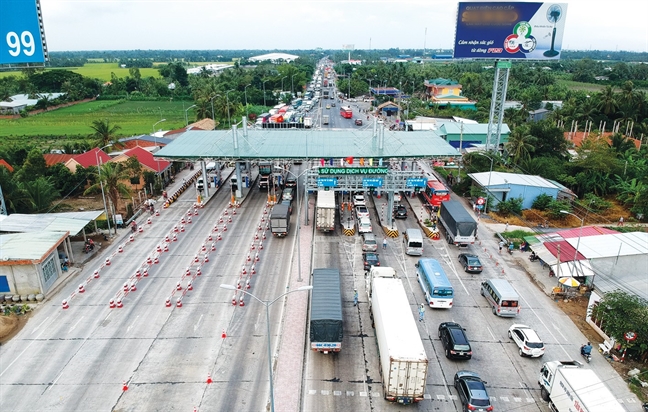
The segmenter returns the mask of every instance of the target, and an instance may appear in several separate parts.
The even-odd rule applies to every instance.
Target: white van
[[[406,254],[416,256],[422,256],[423,252],[423,237],[422,233],[420,229],[410,228],[405,231],[404,237],[404,241],[406,248]]]
[[[519,296],[515,290],[509,282],[503,279],[490,279],[482,282],[480,291],[481,295],[485,297],[492,309],[492,314],[502,317],[515,317],[520,313]]]

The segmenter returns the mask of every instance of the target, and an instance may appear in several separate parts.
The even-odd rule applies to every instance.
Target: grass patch
[[[119,63],[88,63],[81,67],[50,68],[46,70],[68,70],[90,78],[96,78],[105,81],[109,81],[113,72],[117,77],[122,78],[129,76],[129,69],[119,67]],[[153,77],[157,78],[161,77],[157,68],[145,68],[140,69],[140,73],[143,78],[148,77]],[[19,71],[12,71],[0,72],[0,77],[15,76],[22,77],[22,71],[18,70]]]
[[[44,146],[59,142],[60,138],[84,139],[92,133],[90,126],[94,120],[107,119],[113,124],[121,126],[119,136],[129,136],[152,133],[152,125],[163,118],[167,121],[157,125],[156,129],[170,130],[183,127],[185,123],[184,118],[184,107],[190,107],[190,102],[174,102],[108,101],[93,101],[55,110],[24,118],[7,120],[0,118],[0,145],[22,142],[29,140],[39,139],[38,144]],[[194,121],[193,110],[189,110],[188,114],[190,122]]]

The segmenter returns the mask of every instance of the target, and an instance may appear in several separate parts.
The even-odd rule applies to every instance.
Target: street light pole
[[[249,117],[248,108],[247,94],[246,89],[252,84],[249,84],[244,87],[245,102],[246,110],[246,120]]]
[[[220,288],[231,290],[240,291],[240,292],[250,296],[257,301],[265,306],[266,312],[266,321],[268,364],[269,380],[270,390],[271,412],[275,412],[274,401],[274,391],[272,367],[272,354],[271,343],[270,326],[269,307],[283,297],[293,292],[306,291],[311,290],[313,287],[309,285],[300,287],[296,289],[286,292],[271,301],[264,301],[252,294],[244,290],[239,290],[232,285],[226,284],[221,284]]]
[[[477,154],[481,156],[487,157],[491,161],[490,166],[489,175],[486,192],[487,192],[486,200],[485,202],[484,213],[487,213],[488,207],[488,203],[490,192],[490,186],[492,174],[493,167],[493,163],[494,159],[487,155],[480,152],[474,152]]]
[[[284,76],[283,78],[282,76],[281,83],[281,89],[280,93],[283,93],[283,80],[289,76]]]
[[[228,96],[229,92],[231,92],[235,90],[233,89],[228,91],[227,90],[226,95],[227,106],[228,122],[229,127],[231,130],[231,122],[229,104],[229,100]]]
[[[104,211],[106,215],[108,236],[109,234],[110,236],[110,227],[109,216],[107,208],[104,189],[103,185],[103,181],[101,179],[101,168],[99,162],[98,155],[98,151],[111,146],[111,144],[99,148],[97,152],[95,152],[96,160],[98,171],[98,177],[100,181],[100,185],[101,189],[103,202],[104,206]],[[115,235],[116,233],[116,225],[115,227]]]
[[[292,96],[290,97],[294,97],[294,77],[296,74],[296,73],[291,76],[291,94]]]
[[[161,119],[161,120],[153,124],[153,135],[155,138],[155,126],[160,123],[166,121],[166,119]]]
[[[162,119],[154,124],[153,127],[154,146],[157,147],[157,139],[155,133],[155,126],[159,123],[166,121],[166,119]],[[162,178],[161,177],[160,175],[159,160],[156,159],[157,167],[158,179]]]
[[[264,108],[266,105],[266,96],[265,83],[269,80],[265,80],[264,82],[263,80],[263,90],[264,104]]]
[[[186,126],[188,126],[188,118],[187,113],[189,109],[190,111],[190,109],[198,106],[194,104],[194,105],[191,106],[186,109],[185,110],[185,116]]]

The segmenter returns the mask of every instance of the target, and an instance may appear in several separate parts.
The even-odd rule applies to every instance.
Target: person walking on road
[[[357,289],[354,289],[354,306],[357,306],[358,302],[358,294]]]
[[[424,318],[425,312],[424,304],[421,304],[419,308],[419,322],[422,322]]]
[[[500,241],[499,244],[499,254],[501,254],[501,252],[505,244],[505,242],[504,241]]]
[[[386,250],[387,245],[387,241],[386,236],[383,241],[383,250]]]

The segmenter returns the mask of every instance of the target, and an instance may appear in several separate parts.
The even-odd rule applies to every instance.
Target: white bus
[[[453,288],[444,271],[438,261],[434,259],[420,259],[416,265],[417,273],[417,279],[424,293],[429,306],[432,308],[451,308],[453,303],[454,292]]]

